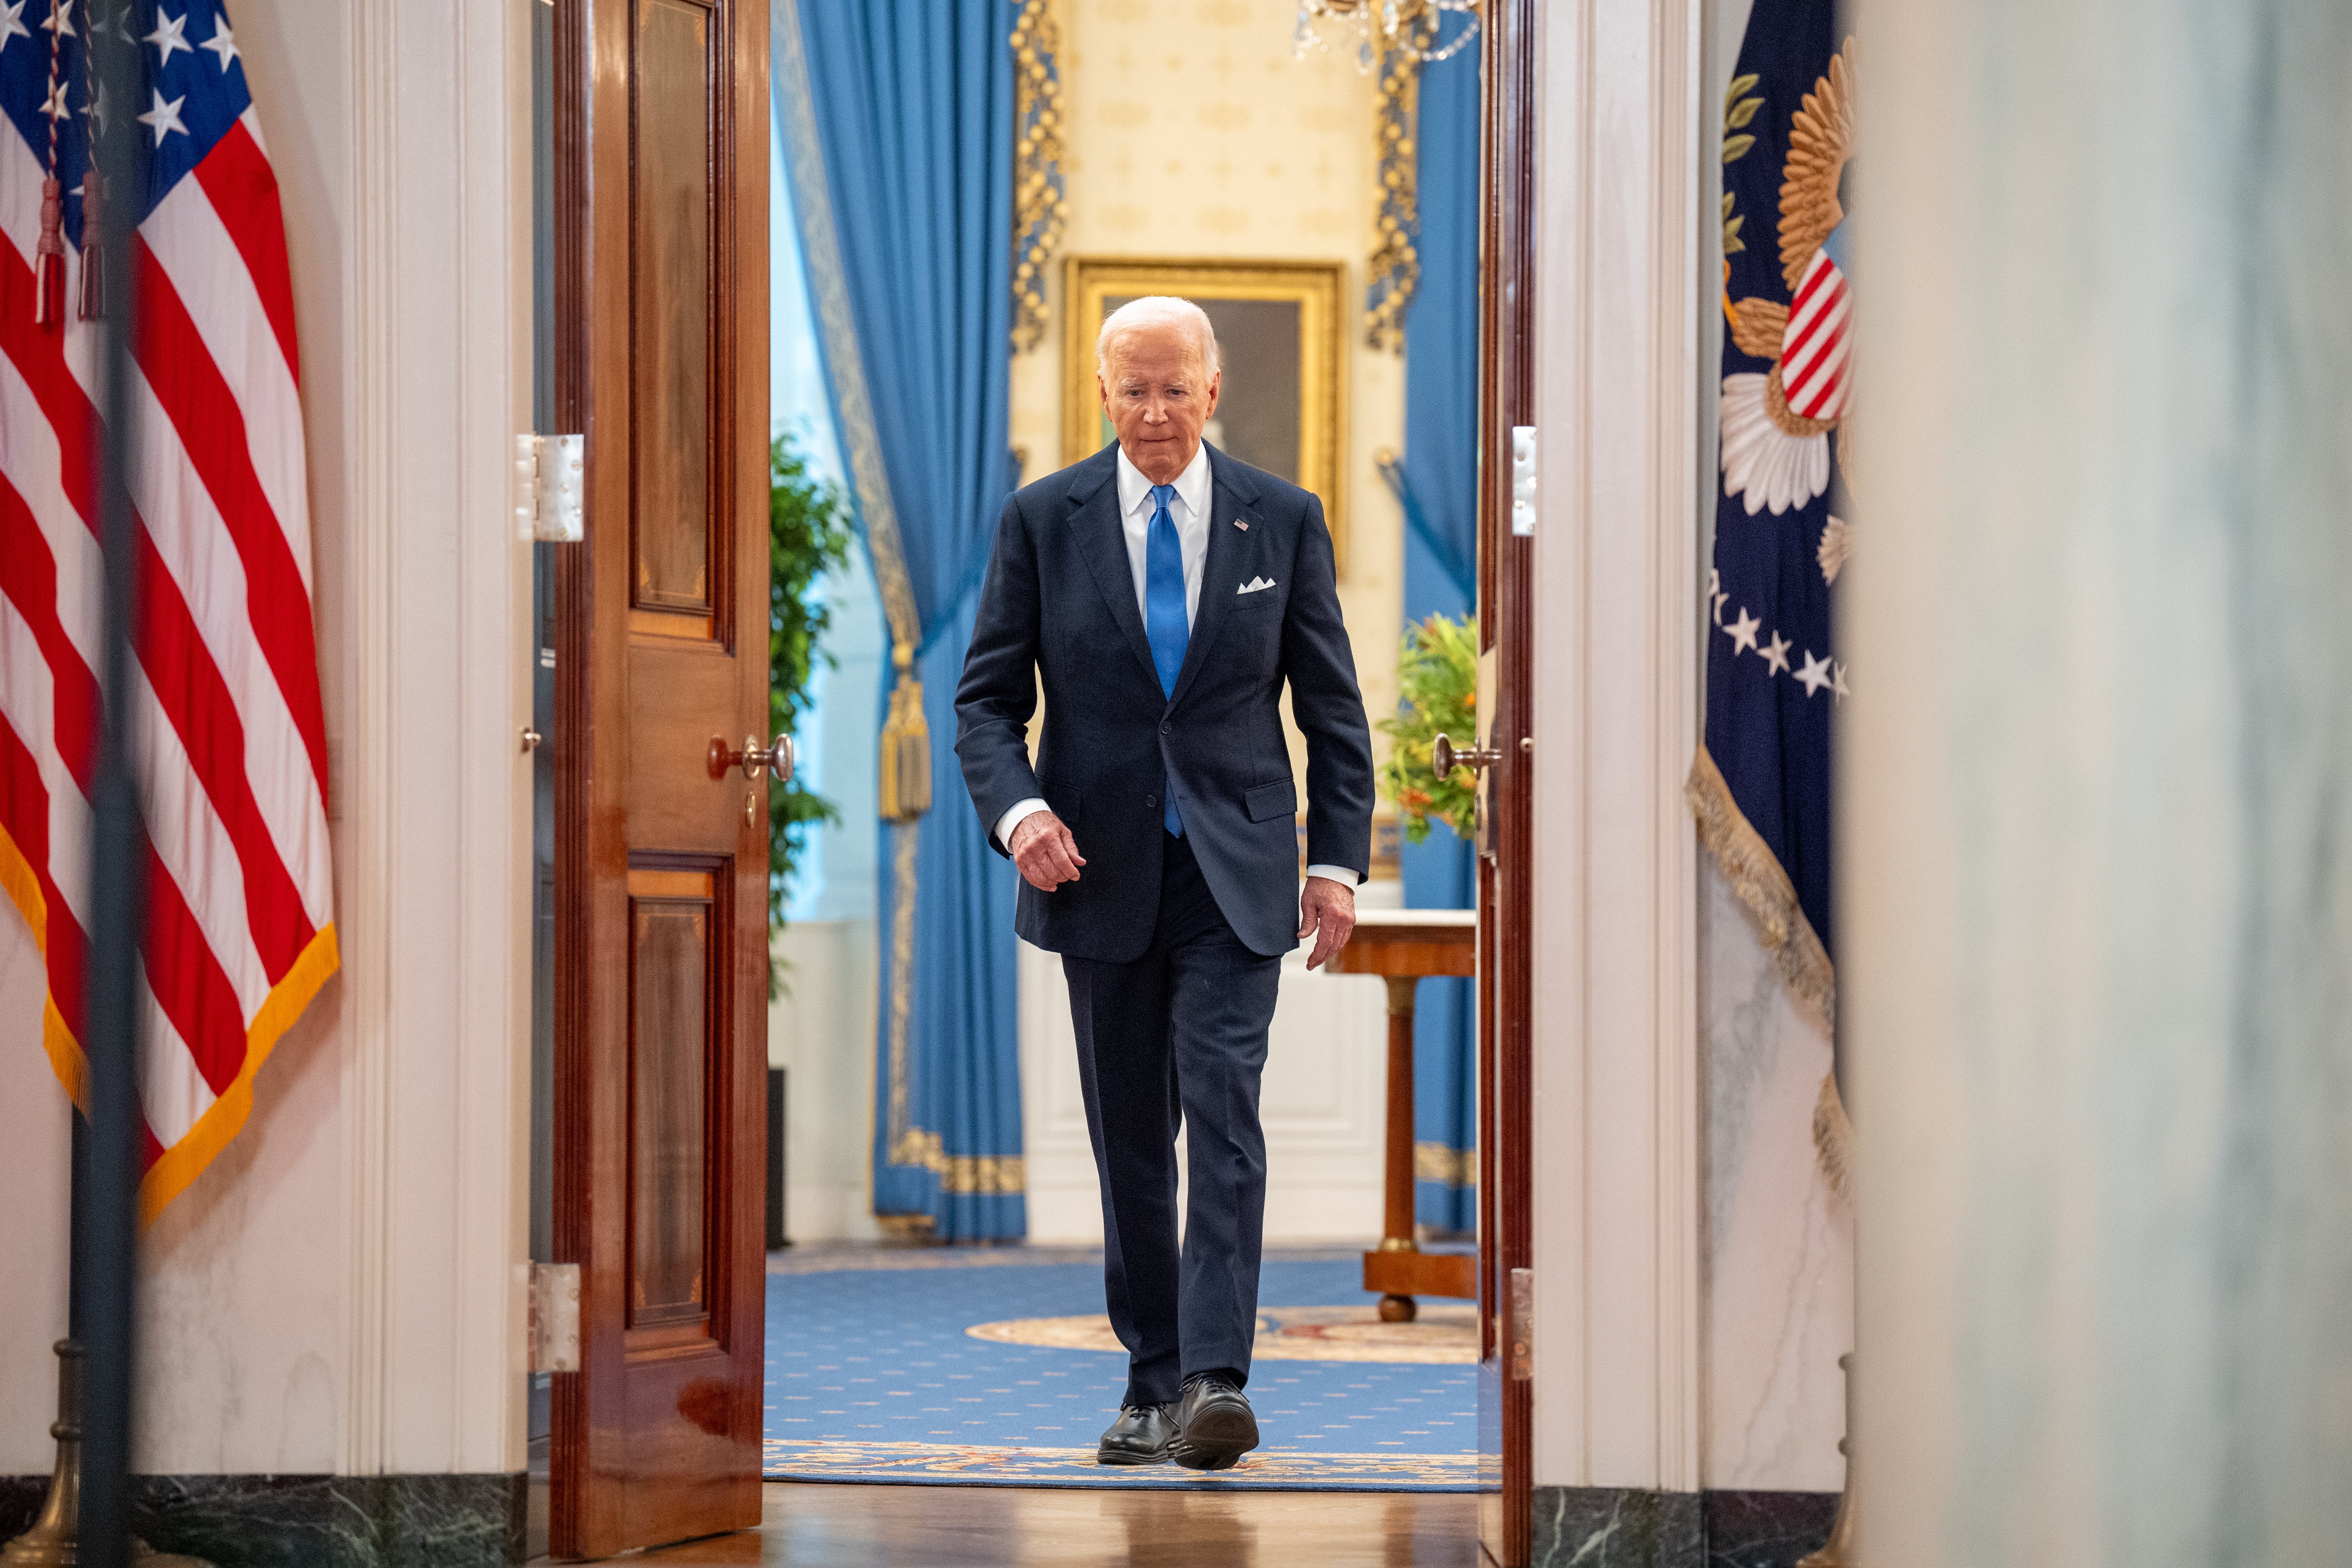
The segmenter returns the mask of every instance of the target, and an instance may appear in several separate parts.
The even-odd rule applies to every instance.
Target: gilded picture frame
[[[1300,485],[1321,499],[1341,572],[1346,563],[1347,331],[1342,331],[1345,263],[1072,257],[1065,262],[1063,460],[1073,464],[1100,449],[1112,437],[1097,393],[1094,342],[1105,315],[1130,298],[1165,294],[1189,299],[1207,310],[1217,331],[1223,367],[1220,410],[1206,437],[1221,450]]]

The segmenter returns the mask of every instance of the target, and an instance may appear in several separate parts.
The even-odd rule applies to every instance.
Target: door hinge
[[[581,1279],[579,1264],[529,1264],[527,1335],[528,1370],[534,1373],[573,1372],[580,1370],[581,1352],[580,1306]]]
[[[1535,531],[1537,488],[1537,429],[1533,426],[1511,426],[1512,477],[1511,532],[1517,536],[1531,536]]]
[[[1509,1322],[1510,1329],[1509,1375],[1513,1381],[1528,1381],[1533,1378],[1533,1334],[1532,1317],[1534,1276],[1532,1268],[1517,1268],[1510,1270],[1510,1300]]]
[[[516,436],[515,515],[519,537],[528,541],[550,542],[579,542],[584,538],[584,437],[576,435]]]

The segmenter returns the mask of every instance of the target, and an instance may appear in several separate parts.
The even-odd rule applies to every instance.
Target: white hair
[[[1116,339],[1140,329],[1162,326],[1180,326],[1191,331],[1200,347],[1207,374],[1213,376],[1221,371],[1221,355],[1210,319],[1202,309],[1189,300],[1170,296],[1148,296],[1129,300],[1106,317],[1098,332],[1096,348],[1097,374],[1108,382],[1108,351]]]

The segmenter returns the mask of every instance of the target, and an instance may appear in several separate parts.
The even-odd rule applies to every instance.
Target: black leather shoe
[[[1171,1458],[1177,1427],[1178,1405],[1173,1403],[1141,1406],[1122,1406],[1117,1420],[1105,1431],[1098,1445],[1097,1462],[1106,1465],[1148,1465],[1164,1462]]]
[[[1177,1434],[1172,1455],[1177,1464],[1185,1468],[1211,1471],[1232,1468],[1244,1454],[1259,1446],[1259,1433],[1251,1406],[1242,1390],[1222,1378],[1212,1375],[1199,1378],[1187,1386],[1177,1407]]]

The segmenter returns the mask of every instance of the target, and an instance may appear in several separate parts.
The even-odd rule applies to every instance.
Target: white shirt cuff
[[[1359,873],[1351,868],[1320,864],[1311,864],[1307,868],[1306,875],[1310,878],[1318,877],[1332,880],[1352,890],[1360,884]]]
[[[1019,801],[1000,816],[995,826],[995,836],[1000,845],[1009,853],[1013,830],[1023,819],[1034,813],[1050,809],[1044,798],[1029,797]]]

